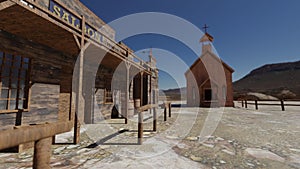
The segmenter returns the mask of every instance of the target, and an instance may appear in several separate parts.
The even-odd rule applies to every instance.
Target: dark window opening
[[[205,89],[204,94],[204,100],[209,101],[213,100],[212,99],[212,90],[210,89]]]
[[[30,59],[6,53],[0,52],[0,107],[0,111],[5,112],[21,109],[28,109],[29,81],[29,71]]]

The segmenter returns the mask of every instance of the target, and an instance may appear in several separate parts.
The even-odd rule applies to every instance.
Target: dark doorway
[[[145,76],[143,78],[143,100],[142,98],[143,103],[142,104],[143,106],[148,104],[148,78],[149,77]]]
[[[212,99],[212,90],[210,89],[205,89],[204,92],[204,100],[209,101],[213,100]]]
[[[111,116],[112,119],[119,119],[120,118],[120,114],[115,104],[112,109]]]

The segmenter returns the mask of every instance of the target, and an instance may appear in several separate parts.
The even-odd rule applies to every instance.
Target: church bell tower
[[[205,26],[203,27],[205,30],[205,34],[201,37],[200,42],[202,45],[202,54],[203,54],[208,51],[211,52],[212,52],[212,43],[214,39],[213,36],[212,36],[208,33],[207,32],[208,27],[205,23]]]

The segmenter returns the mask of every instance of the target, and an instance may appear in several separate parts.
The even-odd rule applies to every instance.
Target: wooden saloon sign
[[[112,46],[114,50],[118,50],[118,52],[121,52],[122,50],[123,49],[119,48],[112,43],[111,40],[115,40],[115,33],[108,28],[107,29],[107,25],[104,25],[100,28],[96,29],[86,23],[84,29],[83,28],[85,35],[86,35],[98,43],[106,46],[107,47],[112,48]],[[62,20],[66,22],[74,28],[77,29],[82,30],[82,19],[74,14],[73,14],[53,0],[50,0],[49,9],[52,13],[59,17]]]
[[[52,12],[60,18],[66,22],[70,24],[75,28],[81,29],[82,21],[80,18],[68,12],[68,10],[61,6],[57,3],[52,0],[50,0],[49,9]],[[114,39],[115,38],[115,34],[111,32],[104,26],[103,26],[99,29],[100,31],[99,33],[98,31],[87,24],[85,24],[85,29],[84,27],[85,33],[85,34],[89,36],[93,39],[100,43],[103,43],[105,40],[105,36],[104,38],[103,34],[107,35],[110,39]]]

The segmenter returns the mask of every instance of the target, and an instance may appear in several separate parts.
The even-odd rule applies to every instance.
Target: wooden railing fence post
[[[282,111],[285,111],[284,102],[283,98],[281,101],[281,105]]]
[[[48,137],[50,138],[39,139],[41,140],[35,141],[34,150],[33,165],[33,169],[50,169],[50,165],[51,151],[52,137]]]
[[[255,109],[258,110],[258,102],[259,101],[255,100]]]
[[[157,114],[156,107],[154,107],[153,110],[153,131],[157,131]]]
[[[164,121],[167,121],[167,107],[165,103],[164,106]]]
[[[135,101],[135,111],[137,112],[138,116],[138,144],[142,145],[140,144],[142,144],[143,134],[143,116],[142,111],[139,111],[139,109],[141,106],[140,107],[141,103],[141,100],[137,99]]]
[[[169,117],[171,117],[171,103],[168,103],[169,109]]]

